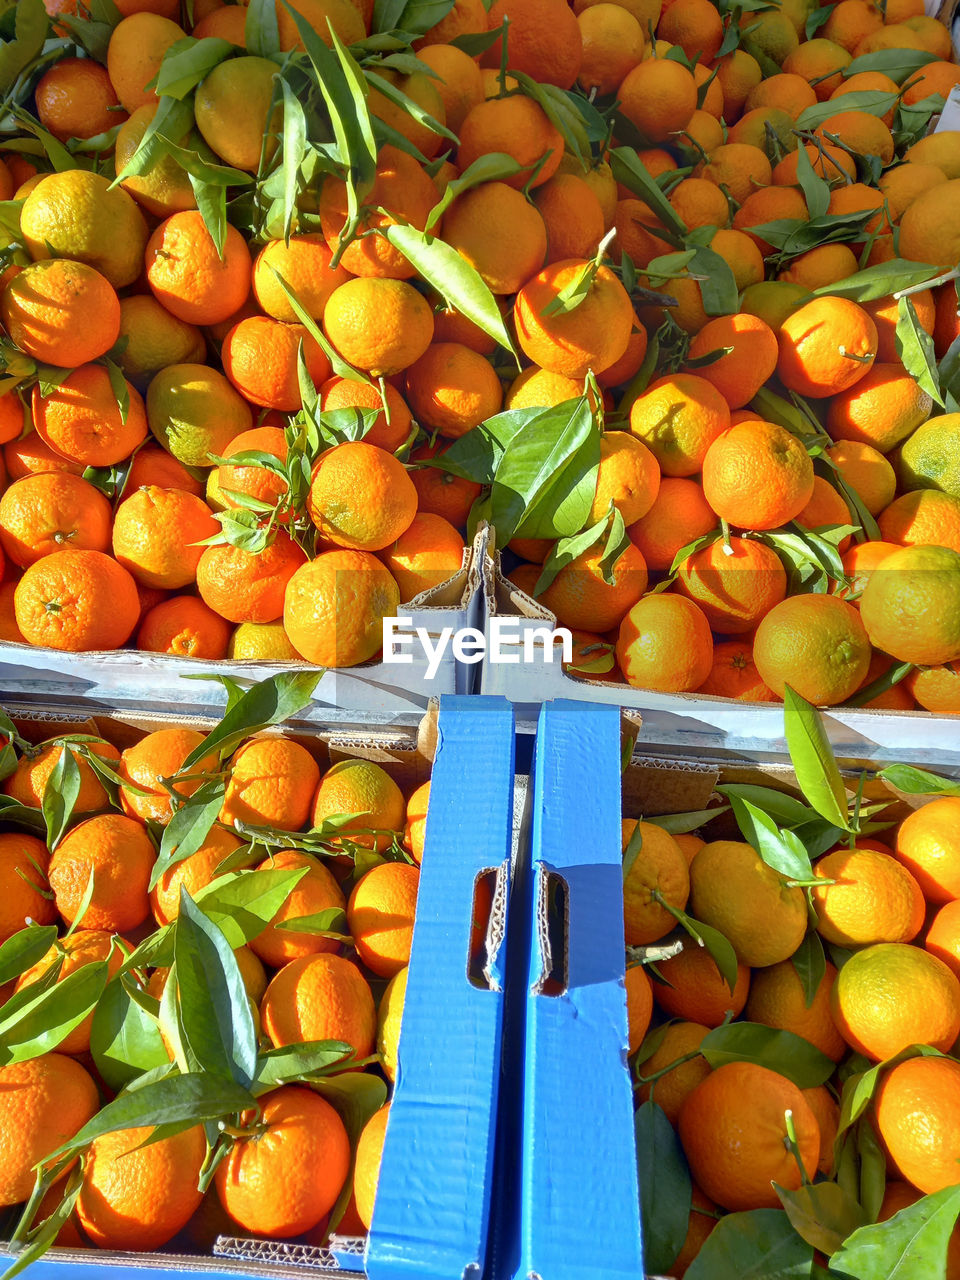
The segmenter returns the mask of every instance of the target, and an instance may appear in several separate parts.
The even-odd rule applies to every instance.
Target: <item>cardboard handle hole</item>
[[[478,873],[475,879],[471,908],[471,926],[467,967],[467,975],[472,986],[485,990],[499,990],[499,985],[494,981],[491,964],[498,949],[496,901],[498,872],[495,867]]]
[[[535,987],[536,994],[552,997],[560,996],[566,991],[568,984],[569,889],[566,880],[556,872],[541,869],[538,885],[537,928],[541,960],[541,972]]]

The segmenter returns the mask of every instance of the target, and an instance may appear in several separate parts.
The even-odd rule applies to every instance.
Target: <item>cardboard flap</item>
[[[395,1089],[385,1140],[378,1195],[365,1260],[369,1280],[479,1278],[485,1264],[499,1078],[503,997],[495,977],[505,969],[506,888],[510,867],[514,757],[513,713],[504,699],[441,698],[422,868]],[[497,872],[488,937],[493,947],[487,981],[475,972],[477,946],[473,920],[477,877]]]

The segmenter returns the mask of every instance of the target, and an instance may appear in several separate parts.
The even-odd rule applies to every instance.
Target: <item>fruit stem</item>
[[[871,364],[875,359],[875,353],[868,353],[864,355],[859,355],[849,351],[842,344],[837,348],[842,357],[850,359],[862,364]]]
[[[504,16],[502,23],[502,33],[500,64],[498,76],[499,82],[499,96],[503,98],[507,93],[506,78],[507,73],[508,51],[508,38],[509,18]]]
[[[646,1084],[652,1085],[658,1080],[676,1068],[700,1056],[700,1049],[694,1049],[675,1059],[658,1071],[648,1076],[644,1076],[636,1072],[634,1088],[639,1088]]]
[[[810,1181],[802,1161],[797,1140],[792,1109],[787,1109],[784,1113],[787,1135],[784,1141],[794,1158],[801,1176],[802,1186],[810,1185]]]
[[[721,517],[720,522],[722,537],[724,554],[729,557],[735,554],[731,541],[729,522],[725,519]]]
[[[892,296],[896,300],[916,294],[960,278],[960,266],[959,266],[935,278],[895,292]]]

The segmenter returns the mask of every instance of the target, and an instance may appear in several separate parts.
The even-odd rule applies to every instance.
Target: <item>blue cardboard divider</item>
[[[532,774],[532,820],[528,854],[521,848],[513,901],[514,925],[505,1062],[522,1057],[522,1084],[505,1103],[499,1156],[493,1280],[580,1280],[591,1273],[607,1280],[640,1280],[643,1272],[632,1093],[628,1071],[620,820],[620,711],[615,707],[560,700],[541,707]],[[519,1150],[510,1137],[511,1130],[519,1135]]]
[[[213,1280],[235,1280],[239,1277],[364,1276],[368,1279],[479,1280],[486,1266],[500,1082],[514,790],[514,716],[509,702],[499,697],[442,696],[438,732],[398,1062],[372,1229],[366,1241],[335,1236],[329,1250],[277,1242],[222,1239],[214,1257],[167,1253],[122,1254],[54,1249],[26,1271],[30,1280],[143,1280],[144,1273],[167,1280],[191,1274]],[[487,871],[496,875],[483,974],[471,968],[476,881]],[[0,1271],[10,1255],[0,1243]]]

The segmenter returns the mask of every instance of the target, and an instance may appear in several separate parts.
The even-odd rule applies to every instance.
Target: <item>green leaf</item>
[[[176,144],[163,134],[162,140],[167,152],[188,175],[203,185],[216,188],[223,187],[250,185],[254,180],[252,175],[244,171],[207,160],[196,151]]]
[[[866,686],[857,691],[844,705],[851,706],[864,706],[873,699],[897,685],[915,669],[914,664],[908,663],[893,663],[883,674]]]
[[[826,957],[820,935],[811,928],[790,960],[803,986],[805,1004],[807,1008],[811,1007],[817,991],[826,973]]]
[[[805,881],[813,879],[813,869],[806,851],[794,833],[787,829],[781,831],[769,816],[747,800],[735,796],[730,798],[734,814],[744,838],[757,852],[766,864],[789,880]]]
[[[808,1041],[792,1032],[750,1022],[738,1021],[711,1030],[701,1043],[700,1051],[714,1069],[728,1062],[748,1062],[765,1067],[787,1077],[801,1089],[812,1088],[825,1083],[835,1071],[834,1062]]]
[[[57,936],[56,926],[42,926],[31,924],[5,940],[0,947],[0,987],[14,980],[31,968],[48,952]]]
[[[846,78],[865,72],[881,72],[899,83],[929,63],[937,60],[937,55],[912,49],[893,48],[881,50],[854,58],[843,70],[842,75]]]
[[[309,915],[290,918],[279,922],[276,927],[281,930],[299,934],[335,937],[350,937],[345,910],[338,908],[331,908]]]
[[[870,1104],[882,1073],[897,1064],[917,1056],[940,1056],[938,1051],[929,1046],[911,1045],[890,1059],[870,1065],[867,1069],[850,1075],[844,1082],[841,1098],[841,1111],[838,1131],[838,1135],[858,1121]]]
[[[808,207],[808,211],[811,219],[821,218],[826,215],[829,207],[830,191],[829,184],[814,168],[811,160],[804,147],[800,146],[798,150],[797,180]]]
[[[175,959],[181,1024],[191,1051],[202,1069],[233,1080],[246,1089],[252,1084],[257,1069],[257,1036],[247,994],[235,955],[224,935],[195,904],[185,887],[180,885],[180,909],[175,928]]]
[[[867,268],[841,281],[813,290],[815,296],[839,296],[858,302],[872,301],[888,297],[897,291],[919,285],[937,276],[939,269],[928,264],[918,264],[902,259],[894,259]]]
[[[224,934],[231,948],[235,949],[259,935],[272,920],[309,868],[300,867],[289,870],[244,870],[220,876],[197,892],[195,900],[205,914]]]
[[[947,1250],[960,1209],[960,1185],[954,1185],[927,1196],[901,1210],[886,1222],[861,1227],[846,1240],[831,1259],[831,1271],[859,1280],[940,1280],[945,1275]]]
[[[209,37],[197,40],[188,36],[171,46],[164,55],[156,79],[156,94],[183,100],[213,69],[236,51],[234,46],[227,40]]]
[[[0,46],[0,91],[6,94],[12,89],[18,78],[41,53],[48,33],[49,20],[42,0],[16,0],[14,38]]]
[[[781,825],[793,827],[809,819],[811,815],[809,807],[800,800],[789,794],[769,787],[752,784],[720,784],[716,789],[722,795],[731,800],[735,797],[750,802]]]
[[[225,782],[221,777],[202,783],[198,788],[173,814],[171,820],[163,830],[159,855],[151,871],[149,888],[153,889],[168,870],[189,857],[199,849],[206,840],[222,808],[225,791]],[[190,772],[185,765],[182,772]]]
[[[111,1089],[120,1090],[144,1072],[168,1062],[168,1055],[156,1023],[130,995],[128,984],[134,980],[126,975],[118,975],[109,981],[94,1011],[90,1042],[90,1050],[99,1073]]]
[[[887,784],[906,795],[937,795],[956,796],[960,795],[960,782],[946,778],[910,765],[894,764],[880,770],[878,776]]]
[[[143,135],[137,148],[113,182],[113,187],[128,178],[150,172],[168,152],[168,137],[180,141],[188,134],[193,122],[193,115],[190,103],[165,96],[159,98],[158,106]]]
[[[823,122],[839,112],[858,111],[880,117],[884,116],[895,108],[899,100],[896,94],[875,90],[846,93],[816,104],[805,109],[797,119],[794,127],[798,130],[813,130],[819,127]]]
[[[227,230],[226,188],[218,184],[209,184],[189,173],[188,178],[205,227],[213,242],[219,258],[223,259]]]
[[[181,772],[188,773],[213,751],[219,752],[221,759],[231,754],[244,739],[292,717],[308,705],[322,674],[315,672],[282,672],[252,686],[222,720],[188,756],[184,762]]]
[[[355,368],[342,359],[329,342],[322,330],[304,306],[295,292],[271,264],[270,269],[299,319],[309,334],[319,345],[330,362],[332,370],[336,376],[350,380],[372,384],[371,378],[365,373]]]
[[[494,296],[475,268],[447,243],[412,226],[393,223],[380,229],[380,233],[409,260],[423,280],[437,290],[449,305],[474,323],[484,332],[512,354],[516,353]]]
[[[876,1132],[868,1117],[863,1116],[857,1125],[855,1134],[860,1165],[859,1202],[863,1207],[868,1222],[875,1222],[881,1209],[886,1189],[887,1174],[886,1157]]]
[[[697,944],[705,946],[715,962],[731,993],[735,990],[738,972],[737,957],[732,945],[720,931],[697,920],[681,912],[678,922],[687,931]]]
[[[810,1245],[829,1256],[838,1249],[846,1237],[866,1223],[867,1218],[857,1201],[834,1182],[824,1181],[790,1191],[774,1183],[776,1192],[796,1232]]]
[[[657,815],[645,818],[644,820],[672,834],[686,834],[697,830],[706,823],[728,811],[729,806],[719,806],[711,809],[666,815]]]
[[[813,1248],[798,1236],[783,1210],[759,1209],[729,1214],[721,1218],[686,1272],[686,1280],[805,1280],[810,1277],[813,1260]]]
[[[284,225],[283,232],[285,240],[289,237],[297,211],[296,205],[300,167],[306,154],[307,136],[307,122],[303,107],[286,79],[280,81],[283,97],[283,133],[282,164],[284,183]]]
[[[233,1082],[207,1073],[189,1073],[172,1075],[119,1095],[105,1106],[70,1140],[51,1154],[49,1160],[74,1152],[79,1152],[100,1136],[123,1129],[174,1124],[183,1125],[213,1121],[242,1112],[254,1105],[254,1099],[247,1090]]]
[[[387,1087],[383,1080],[362,1071],[338,1073],[312,1082],[312,1088],[335,1107],[343,1120],[353,1146],[367,1121],[383,1106],[387,1098]]]
[[[944,402],[941,393],[938,367],[933,337],[921,326],[914,303],[908,295],[898,300],[898,318],[895,334],[896,350],[906,370],[921,389],[943,408]]]
[[[692,1200],[692,1183],[686,1160],[677,1135],[663,1110],[654,1101],[647,1101],[638,1108],[634,1118],[642,1231],[644,1268],[648,1274],[668,1273],[685,1240]]]
[[[642,830],[642,825],[639,821],[634,828],[623,852],[622,863],[622,882],[626,882],[634,865],[642,850],[643,841]]]
[[[0,1018],[0,1065],[8,1065],[38,1057],[55,1049],[91,1012],[102,994],[107,981],[107,963],[103,960],[84,965],[22,1004],[10,1015]],[[24,997],[33,988],[25,988]]]
[[[736,312],[739,302],[739,293],[732,269],[721,256],[708,247],[698,246],[689,265],[690,274],[698,278],[705,314],[712,316],[728,315]]]
[[[367,67],[364,73],[368,84],[407,114],[417,123],[436,135],[448,140],[456,146],[459,140],[455,134],[423,108],[421,105],[391,82]]]
[[[339,1067],[354,1054],[353,1047],[345,1042],[329,1041],[303,1042],[274,1049],[263,1055],[258,1065],[253,1092],[258,1095],[283,1084],[300,1081],[326,1073],[335,1067]]]
[[[481,33],[467,33],[457,36],[449,42],[473,58],[480,56],[498,42],[501,36],[501,29],[499,28]]]
[[[47,779],[42,800],[42,811],[46,826],[48,848],[52,851],[56,848],[66,831],[72,817],[81,787],[81,778],[79,767],[72,751],[65,745],[61,750],[56,764]]]
[[[609,522],[609,518],[606,514],[602,519],[581,532],[566,538],[559,539],[552,547],[543,563],[542,571],[534,587],[534,597],[541,595],[551,584],[559,573],[579,556],[596,544],[603,538]]]
[[[553,85],[540,82],[514,68],[511,73],[517,81],[522,92],[537,102],[564,140],[565,147],[584,164],[590,160],[590,140],[584,118],[571,99],[560,89]]]
[[[800,789],[814,810],[832,824],[846,831],[850,831],[850,820],[847,810],[847,799],[842,779],[818,710],[798,695],[788,684],[784,691],[784,721],[787,746]]]
[[[664,238],[672,239],[676,243],[680,243],[687,234],[688,229],[633,148],[617,147],[609,152],[609,161],[615,180],[631,191],[643,201],[663,224],[667,234]]]
[[[276,0],[250,0],[246,13],[244,38],[248,53],[263,58],[270,58],[280,52],[280,46],[276,6]]]

